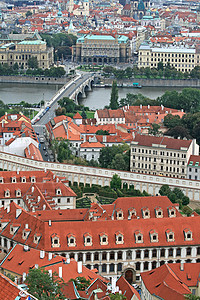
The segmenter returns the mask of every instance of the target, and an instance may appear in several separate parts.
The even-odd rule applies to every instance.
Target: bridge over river
[[[35,125],[44,125],[50,121],[55,115],[55,108],[56,110],[58,106],[57,101],[64,97],[68,97],[78,103],[78,98],[80,94],[81,97],[85,97],[85,93],[86,91],[90,91],[92,90],[92,86],[94,82],[94,74],[88,73],[84,74],[77,74],[73,79],[68,82],[60,89],[57,92],[50,100],[50,101],[46,103],[45,108],[42,108],[38,113],[32,120],[32,124]]]

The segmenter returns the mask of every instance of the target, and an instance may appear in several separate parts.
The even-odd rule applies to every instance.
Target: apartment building
[[[139,47],[138,64],[138,68],[147,68],[145,67],[153,68],[157,68],[159,62],[163,62],[164,65],[171,64],[169,65],[177,69],[177,71],[186,72],[190,72],[196,66],[200,66],[200,49],[198,45],[189,47],[190,46],[169,46],[163,47],[165,46],[159,45],[153,46],[153,44],[144,44]]]
[[[196,180],[200,180],[200,156],[198,155],[191,155],[189,161],[188,160],[187,173],[187,178],[190,179]]]
[[[114,37],[110,35],[87,35],[79,38],[78,39],[75,46],[72,46],[72,60],[84,63],[96,63],[98,64],[111,63],[128,62],[131,55],[131,50],[129,38],[123,35],[117,36]]]
[[[173,177],[182,178],[187,178],[187,167],[190,156],[199,154],[199,147],[196,142],[196,140],[186,140],[176,139],[168,137],[158,137],[146,135],[141,135],[137,134],[134,140],[131,144],[131,148],[130,167],[131,172],[136,172],[140,173],[157,175]]]

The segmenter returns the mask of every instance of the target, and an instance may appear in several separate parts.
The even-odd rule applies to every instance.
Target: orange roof
[[[84,143],[83,143],[79,146],[82,148],[101,148],[105,147],[105,145],[100,143],[101,142],[86,142]]]
[[[81,115],[80,115],[78,111],[73,117],[73,119],[83,119]]]

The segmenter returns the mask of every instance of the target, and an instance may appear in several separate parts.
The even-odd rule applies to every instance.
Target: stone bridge
[[[11,154],[0,152],[0,167],[4,170],[32,170],[34,175],[34,170],[50,170],[56,174],[62,176],[66,177],[71,183],[78,182],[76,183],[90,184],[88,185],[97,184],[103,186],[108,186],[114,174],[118,174],[122,180],[122,184],[127,186],[134,185],[134,188],[141,191],[145,191],[151,195],[158,195],[160,187],[165,184],[169,185],[172,189],[176,187],[182,189],[185,195],[190,198],[190,200],[200,202],[200,181],[160,176],[122,171],[98,168],[91,167],[57,163],[51,162],[37,161],[30,159]]]
[[[75,81],[73,84],[74,84],[74,90],[70,93],[69,94],[69,98],[74,100],[76,104],[77,102],[78,104],[78,99],[81,98],[85,98],[86,96],[86,92],[92,90],[92,86],[94,83],[94,75],[85,80],[85,81],[78,85]]]

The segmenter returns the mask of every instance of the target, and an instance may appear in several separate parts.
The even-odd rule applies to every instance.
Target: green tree
[[[183,126],[177,126],[175,127],[170,129],[164,133],[164,135],[171,136],[177,139],[178,138],[180,137],[181,139],[185,138],[190,139],[191,137],[186,127],[185,129]]]
[[[112,168],[112,167],[117,169],[122,167],[121,166],[123,165],[125,169],[123,170],[129,170],[130,166],[130,147],[126,144],[124,144],[122,145],[115,146],[114,144],[112,147],[105,147],[100,150],[99,163],[102,168]],[[120,158],[119,164],[117,164],[117,162],[116,155],[121,153]],[[122,156],[121,155],[123,155],[123,160],[121,160]]]
[[[81,114],[81,115],[83,119],[87,119],[87,115],[84,109],[83,110]]]
[[[26,279],[26,285],[27,283],[29,293],[31,294],[40,300],[54,300],[58,299],[58,300],[66,298],[63,293],[63,289],[65,284],[63,280],[64,279],[59,278],[57,274],[55,273],[52,274],[52,277],[50,276],[48,271],[38,268],[40,269],[30,269],[28,275]]]
[[[29,58],[28,63],[28,67],[32,69],[37,69],[38,67],[38,62],[37,57],[33,57],[33,56]]]
[[[17,61],[13,66],[13,70],[18,70],[19,68]]]
[[[119,107],[118,100],[118,93],[117,82],[115,79],[112,84],[112,88],[110,102],[110,108],[113,110],[118,108]]]
[[[73,100],[67,97],[65,97],[60,100],[58,102],[60,106],[60,107],[64,107],[66,111],[66,113],[74,113],[76,111],[77,107],[77,106]]]
[[[110,182],[110,187],[114,189],[121,189],[122,182],[120,177],[116,174],[115,173],[112,177],[111,181]]]
[[[162,185],[162,186],[159,191],[160,195],[163,196],[168,196],[171,192],[171,190],[169,186],[167,185]]]
[[[111,169],[124,170],[126,170],[126,160],[125,162],[124,155],[121,153],[117,153],[119,154],[116,154],[114,158],[112,160],[111,165]]]
[[[27,11],[26,14],[26,18],[29,18],[27,17],[32,16],[32,12],[31,11]]]
[[[159,133],[160,125],[155,123],[152,123],[152,127],[148,129],[148,133],[154,135],[154,136],[159,135]]]
[[[158,61],[157,69],[163,71],[164,69],[163,62],[161,60],[159,63]]]
[[[90,285],[91,281],[86,279],[85,277],[78,277],[75,279],[70,279],[69,281],[75,282],[73,283],[75,284],[78,291],[85,291],[88,287]]]
[[[173,128],[177,126],[180,126],[181,124],[181,119],[179,115],[177,115],[167,114],[164,118],[164,126],[166,126],[168,128]]]
[[[96,135],[109,135],[110,134],[109,131],[100,129],[101,130],[96,131]]]

